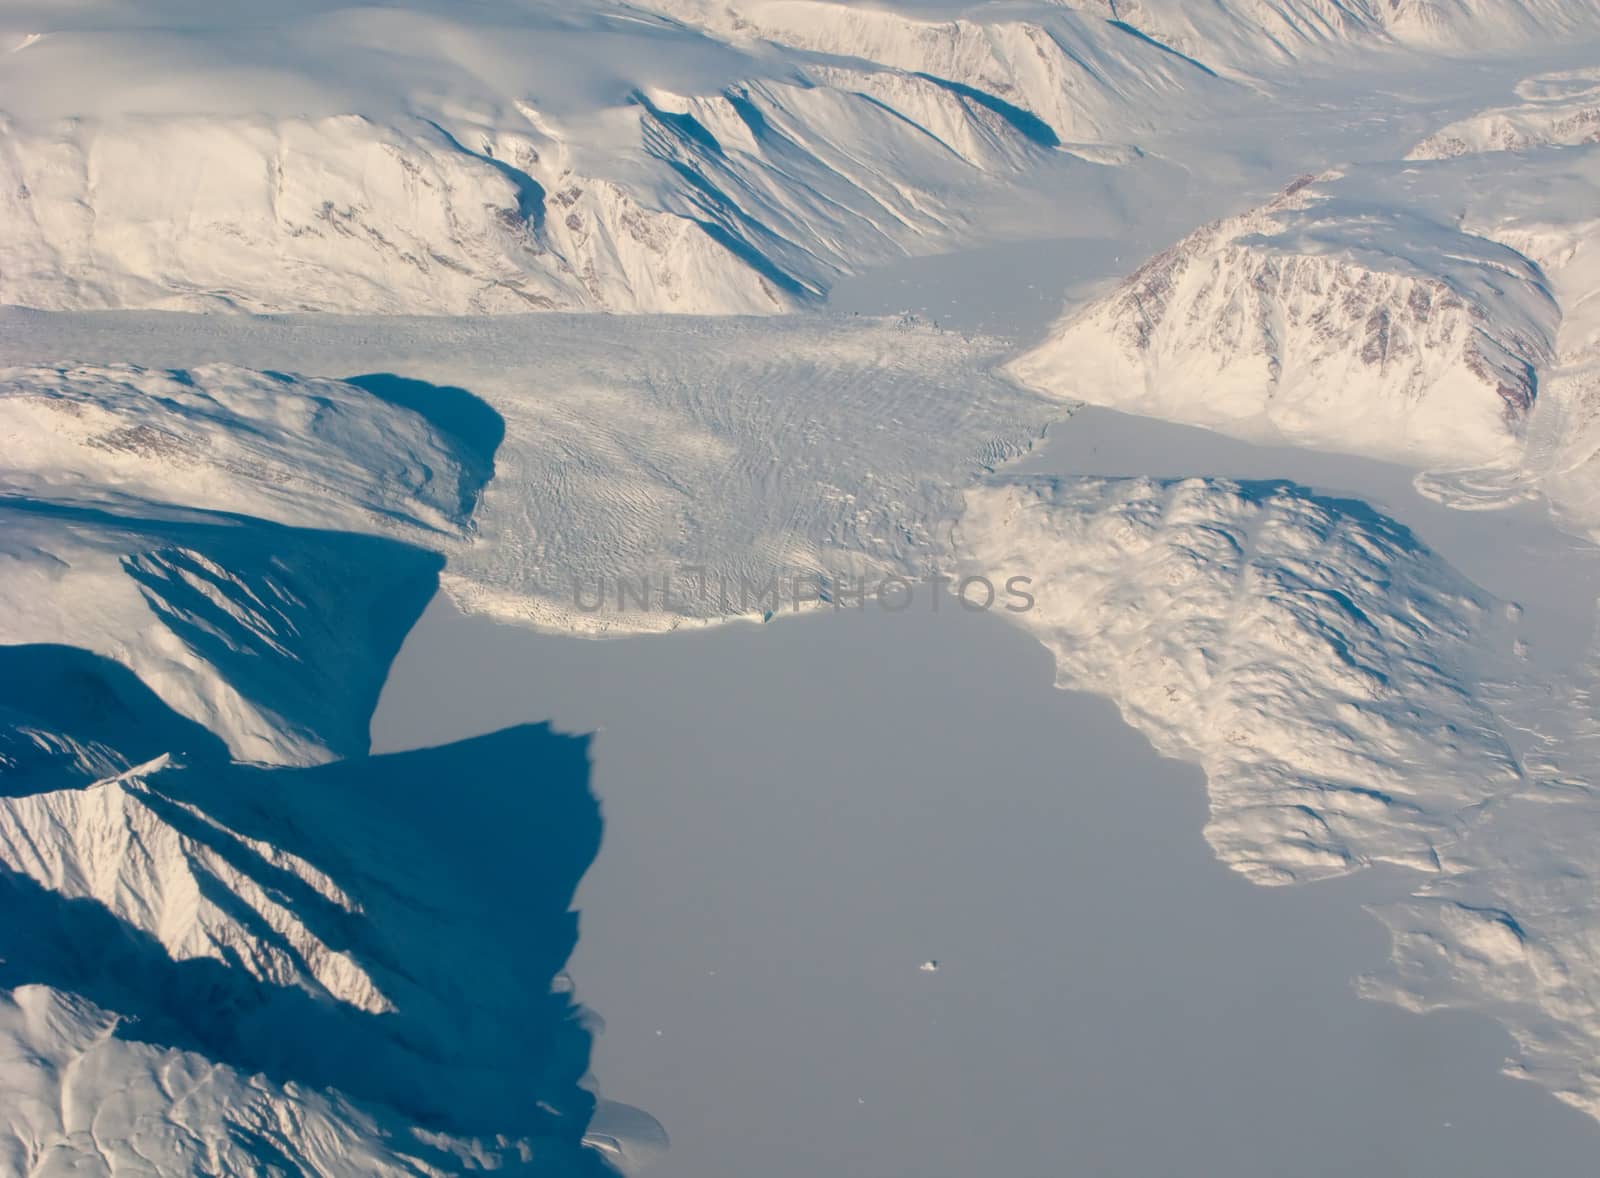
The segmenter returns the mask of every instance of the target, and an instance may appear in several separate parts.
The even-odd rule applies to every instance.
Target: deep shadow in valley
[[[443,747],[302,769],[273,769],[232,764],[192,741],[189,764],[111,786],[181,836],[184,864],[206,902],[287,963],[299,984],[274,984],[255,977],[232,945],[219,945],[222,956],[174,960],[156,937],[128,923],[95,899],[66,897],[15,871],[0,871],[0,986],[40,983],[81,995],[125,1018],[117,1033],[125,1038],[184,1049],[276,1081],[337,1090],[359,1105],[457,1135],[543,1138],[581,1170],[604,1174],[598,1155],[577,1149],[594,1104],[580,1082],[587,1069],[591,1035],[576,1004],[555,985],[578,934],[571,897],[599,848],[602,818],[589,785],[588,738],[556,735],[545,725],[522,725]],[[104,742],[126,732],[126,717],[137,716],[150,746],[193,737],[193,726],[112,665],[95,668],[92,655],[35,649],[4,652],[10,664],[56,656],[79,696],[101,700],[105,723],[90,726],[80,711],[74,742]],[[317,984],[302,950],[316,942],[357,962],[393,1009],[374,1014]],[[246,880],[293,915],[300,937],[275,927],[240,886]],[[284,857],[302,860],[333,882],[335,892]]]
[[[413,1126],[478,1140],[501,1173],[608,1175],[600,1154],[581,1145],[596,1102],[584,1087],[593,1033],[560,978],[578,936],[572,896],[601,845],[602,819],[590,782],[589,740],[526,723],[441,747],[369,757],[368,722],[398,647],[437,587],[441,556],[388,538],[294,528],[240,515],[139,503],[115,509],[11,498],[0,504],[0,523],[50,557],[56,537],[71,538],[52,569],[70,579],[75,551],[108,553],[167,632],[241,697],[343,760],[302,769],[235,763],[218,736],[172,708],[126,666],[90,651],[53,643],[0,647],[0,797],[17,807],[0,825],[0,988],[42,984],[79,995],[120,1017],[119,1038],[185,1051],[279,1083],[337,1092],[445,1173],[459,1168],[460,1158],[407,1132]],[[462,517],[476,508],[505,430],[500,416],[467,391],[381,374],[351,380],[376,398],[424,417],[459,461]],[[184,947],[171,952],[158,934],[169,903]],[[266,1140],[249,1140],[265,1167],[276,1161]]]

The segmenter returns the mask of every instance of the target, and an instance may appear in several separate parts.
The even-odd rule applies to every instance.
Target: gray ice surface
[[[1382,964],[1386,938],[1359,904],[1401,891],[1406,877],[1389,872],[1291,890],[1255,888],[1216,863],[1200,835],[1206,798],[1199,770],[1157,757],[1103,699],[1055,691],[1046,651],[995,616],[916,606],[893,616],[875,608],[661,637],[599,641],[541,635],[462,615],[440,599],[409,637],[373,723],[379,750],[429,744],[536,718],[597,735],[594,783],[606,819],[601,852],[578,894],[582,935],[570,967],[578,998],[606,1021],[592,1063],[600,1093],[650,1111],[673,1138],[657,1178],[976,1178],[987,1175],[1278,1178],[1348,1175],[1468,1178],[1587,1172],[1600,1141],[1595,1124],[1536,1089],[1497,1074],[1510,1040],[1487,1020],[1463,1015],[1418,1016],[1356,998],[1351,977]]]

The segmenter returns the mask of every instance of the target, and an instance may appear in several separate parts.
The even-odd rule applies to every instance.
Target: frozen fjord
[[[557,611],[528,606],[529,586],[525,576],[529,569],[554,556],[557,563],[571,564],[589,559],[614,565],[619,558],[637,559],[642,567],[655,567],[653,563],[662,559],[682,558],[686,550],[707,548],[738,561],[754,549],[758,561],[770,562],[795,558],[810,559],[813,554],[806,547],[844,540],[844,547],[866,560],[878,562],[878,567],[914,567],[917,561],[935,559],[940,551],[941,526],[956,509],[951,491],[1018,450],[1019,443],[1035,432],[1040,422],[1056,414],[1059,410],[1040,411],[1038,405],[991,380],[987,373],[996,349],[992,343],[969,349],[967,341],[955,341],[913,325],[899,336],[877,334],[881,325],[859,325],[852,339],[831,341],[804,338],[813,325],[790,326],[786,331],[774,330],[772,336],[736,324],[724,329],[701,325],[699,341],[722,335],[720,344],[713,338],[708,350],[721,356],[709,368],[712,375],[692,369],[701,357],[694,353],[695,343],[674,356],[669,331],[643,322],[624,329],[608,323],[602,332],[584,327],[572,332],[566,347],[540,353],[536,350],[553,337],[534,331],[531,339],[510,351],[523,357],[521,364],[512,363],[510,379],[527,385],[550,374],[561,392],[523,407],[532,410],[521,422],[520,434],[514,429],[513,445],[505,450],[501,474],[500,532],[462,543],[450,553],[455,567],[453,589],[465,599],[474,591],[492,590],[501,597],[484,592],[474,604],[479,608],[492,604],[513,607],[503,612],[521,613],[524,618],[547,624],[569,624],[574,618],[562,618]],[[1514,1016],[1529,1009],[1537,1011],[1542,1001],[1554,997],[1560,1018],[1537,1028],[1541,1032],[1533,1044],[1524,1043],[1524,1056],[1540,1066],[1542,1077],[1570,1096],[1582,1097],[1586,1080],[1582,1074],[1564,1075],[1562,1069],[1591,1056],[1584,1030],[1585,1011],[1570,1000],[1583,998],[1586,988],[1583,971],[1573,968],[1574,958],[1557,955],[1551,970],[1551,958],[1520,950],[1513,942],[1518,935],[1529,941],[1546,942],[1553,926],[1523,916],[1517,925],[1509,925],[1493,915],[1486,921],[1469,919],[1453,928],[1447,919],[1441,927],[1437,913],[1494,912],[1496,896],[1504,899],[1506,878],[1496,879],[1489,873],[1456,870],[1482,866],[1485,843],[1481,837],[1474,843],[1463,840],[1455,845],[1439,837],[1436,820],[1431,834],[1425,829],[1419,845],[1433,844],[1436,850],[1452,853],[1459,848],[1475,848],[1476,861],[1451,863],[1451,882],[1481,889],[1482,895],[1465,897],[1463,901],[1418,911],[1407,918],[1413,947],[1427,950],[1442,946],[1447,952],[1445,971],[1419,972],[1402,992],[1417,995],[1416,1002],[1436,1001],[1440,996],[1484,1005],[1483,987],[1462,984],[1515,978],[1519,986],[1531,980],[1531,988],[1515,993],[1488,995],[1503,1007],[1498,1013]],[[281,333],[265,347],[240,342],[240,331],[230,343],[222,338],[228,333],[214,323],[176,325],[171,319],[161,330],[192,339],[212,333],[209,358],[305,371],[312,368],[326,378],[399,372],[401,379],[432,380],[482,389],[500,404],[506,404],[507,372],[496,372],[508,351],[493,344],[494,333],[472,325],[447,324],[426,328],[412,324],[397,332],[376,328],[373,334],[379,345],[362,355],[358,351],[346,352],[343,359],[356,362],[329,362],[349,341],[341,337],[355,324],[330,324],[319,348],[301,346],[316,342],[317,332],[302,330],[311,324],[273,324],[269,331]],[[1580,881],[1572,891],[1553,890],[1547,894],[1556,907],[1555,916],[1570,922],[1566,931],[1579,933],[1577,938],[1568,938],[1568,945],[1581,949],[1586,917],[1582,902],[1582,880],[1586,878],[1583,854],[1583,825],[1569,822],[1577,845],[1558,849],[1559,857],[1547,855],[1548,847],[1532,847],[1538,854],[1533,859],[1509,860],[1514,870],[1509,882],[1546,881],[1551,877],[1542,869],[1560,860],[1558,878]],[[808,6],[782,11],[787,6],[751,6],[752,10],[760,8],[758,28],[762,39],[810,53],[826,50],[829,45],[816,41],[820,26],[825,33],[825,24],[805,17],[796,24],[786,18]],[[903,36],[908,26],[893,20],[865,30],[873,36],[864,39],[891,69],[901,71],[895,86],[905,82],[905,71],[926,63],[919,57],[930,45],[941,54],[946,47],[937,36],[928,43],[907,43]],[[797,450],[809,457],[802,465],[809,480],[816,481],[819,475],[831,480],[839,495],[831,501],[806,501],[795,484],[767,475],[773,455]],[[449,172],[450,167],[462,166],[479,181],[486,180],[496,196],[501,196],[505,174],[479,160],[466,160],[456,147],[424,130],[425,147],[420,157],[409,157],[414,164],[420,159],[431,167],[430,153],[444,152],[444,171],[453,185],[458,178]],[[313,157],[326,147],[337,157],[349,149],[358,152],[373,145],[373,125],[336,119],[312,132],[307,140],[314,146]],[[682,119],[685,114],[711,118],[717,103],[699,104],[697,99],[669,96],[665,106],[658,91],[646,96],[656,108],[638,122],[647,129],[690,126]],[[1214,37],[1215,29],[1185,28],[1181,10],[1168,5],[1153,5],[1140,18],[1172,40]],[[739,299],[762,298],[760,285],[737,273],[738,267],[713,274],[709,280],[690,282],[685,289],[735,294]],[[967,36],[971,30],[956,24],[950,43],[962,68],[976,68],[979,81],[994,64],[1005,68],[1006,54],[990,59],[966,56],[975,45],[980,47],[984,38]],[[193,356],[178,356],[183,349],[168,349],[164,358],[159,347],[146,347],[150,341],[143,341],[116,355],[115,348],[100,358],[109,363],[123,362],[142,349],[145,362],[156,365],[191,365],[199,361]],[[851,411],[836,418],[827,417],[820,437],[806,438],[806,415],[821,406],[825,409],[839,387],[853,390],[845,399]],[[603,362],[595,361],[594,335],[635,334],[633,355],[620,361],[608,354]],[[492,271],[498,262],[494,257],[469,256],[469,264],[481,266],[477,276],[459,284],[446,283],[427,287],[427,292],[437,291],[465,300],[486,271]],[[1180,502],[1188,509],[1198,503],[1207,511],[1217,504],[1228,503],[1232,492],[1213,481]],[[541,475],[557,467],[564,460],[586,477],[587,492],[544,480]],[[517,548],[518,544],[542,535],[579,537],[580,542],[551,553]],[[1395,8],[1399,25],[1409,21],[1408,37],[1432,31],[1447,41],[1462,29],[1429,30],[1418,24],[1416,6]],[[777,341],[778,351],[789,353],[774,364],[757,364],[755,373],[743,352],[761,348],[769,340]],[[1564,818],[1584,811],[1581,778],[1566,781]],[[731,387],[743,394],[735,411],[730,416],[728,404],[716,395],[703,396],[699,384]],[[180,271],[205,280],[199,286],[208,290],[212,285],[202,257],[180,257]],[[856,450],[841,449],[839,441],[865,426],[877,434],[866,447]],[[1251,538],[1259,532],[1237,525],[1248,513],[1233,512],[1224,519],[1223,534]],[[1494,17],[1509,14],[1511,25],[1541,7],[1537,5],[1508,5],[1506,13],[1475,11],[1473,16]],[[876,474],[881,466],[894,470],[886,487],[868,489],[863,486],[863,473]],[[574,233],[586,233],[595,209],[587,208],[577,216],[578,228],[564,220],[561,227]],[[38,361],[47,366],[84,354],[81,349],[39,355]],[[133,292],[131,301],[170,295],[170,291],[145,292],[134,283],[120,289]],[[1510,797],[1510,805],[1498,807],[1501,815],[1527,809],[1528,797]],[[1537,786],[1548,780],[1560,785],[1560,774],[1541,769],[1529,775]],[[618,629],[664,623],[661,618],[622,619]],[[829,352],[846,351],[864,342],[869,355],[864,359],[858,354],[845,360]],[[1355,108],[1345,122],[1352,124],[1370,119],[1375,112],[1370,108]],[[685,505],[707,497],[713,506],[709,513],[685,510]],[[567,513],[549,513],[555,492],[563,492]],[[1272,187],[1281,186],[1285,178],[1272,170],[1283,163],[1265,167],[1256,173],[1272,175]],[[1512,825],[1537,834],[1544,820],[1537,818]],[[1358,518],[1359,526],[1340,533],[1360,538],[1373,534]],[[953,399],[975,388],[982,389],[975,405]],[[1325,30],[1331,44],[1338,44],[1350,28]],[[1503,834],[1486,844],[1493,854],[1509,845]],[[1290,638],[1301,643],[1312,632],[1304,627],[1287,631]],[[406,297],[416,297],[419,288],[400,283],[391,285]],[[232,129],[248,146],[258,128]],[[356,282],[346,290],[361,290],[361,282],[368,280],[360,272],[367,259],[356,266]],[[50,40],[23,45],[23,52],[52,48]],[[1443,120],[1418,130],[1412,141],[1421,143],[1423,134],[1434,132]],[[772,435],[774,421],[782,421],[782,445],[775,445]],[[1147,497],[1139,505],[1139,511],[1160,507],[1163,501]],[[1424,581],[1438,584],[1437,569],[1427,562]],[[1326,144],[1313,145],[1314,135],[1306,135],[1299,146],[1326,151]],[[174,569],[170,575],[179,581],[194,574],[194,568]],[[1500,733],[1500,737],[1519,755],[1515,734]],[[94,331],[105,330],[108,320],[84,320]],[[917,355],[910,365],[897,365],[900,355],[909,351]],[[1322,683],[1313,679],[1303,686],[1311,688],[1308,698],[1315,698]],[[46,275],[41,289],[60,290],[55,278]],[[1206,204],[1205,193],[1194,193],[1196,215]],[[1344,638],[1343,619],[1333,617],[1335,635]],[[795,392],[802,389],[809,390],[812,399],[795,402]],[[1451,600],[1467,601],[1472,594],[1451,590]],[[1287,517],[1280,514],[1264,517],[1274,528]],[[756,533],[740,525],[742,516],[758,525]],[[490,282],[486,288],[497,297],[507,290]],[[517,143],[494,141],[495,150],[518,147]],[[290,128],[290,137],[307,135],[307,127]],[[725,265],[729,259],[713,250],[708,256]],[[1510,28],[1503,21],[1495,25],[1497,38]],[[1099,514],[1099,518],[1121,526],[1118,516]],[[1535,681],[1523,687],[1549,688],[1549,681]],[[398,147],[405,158],[406,146],[385,140],[384,147]],[[1450,620],[1445,615],[1433,615],[1435,627]],[[730,465],[735,478],[716,478]],[[815,6],[811,14],[839,15],[823,11],[828,6]],[[1295,512],[1306,505],[1303,497],[1294,497]],[[581,525],[598,520],[604,524],[589,531]],[[1476,978],[1468,976],[1476,963],[1484,965]],[[1250,586],[1240,581],[1245,602],[1249,600]],[[1318,521],[1322,517],[1293,515],[1292,519]],[[1565,1027],[1578,1026],[1579,1033],[1568,1038]],[[264,271],[257,275],[274,281],[279,276]],[[1458,669],[1452,672],[1453,681],[1460,683],[1463,676]],[[560,344],[560,327],[548,327]],[[474,310],[496,310],[505,308],[473,305]],[[1340,518],[1347,524],[1354,516],[1346,510]],[[1534,814],[1548,802],[1534,800]],[[513,334],[527,329],[518,323],[510,328]],[[905,440],[920,428],[926,436]],[[1492,829],[1500,815],[1490,815],[1494,822],[1481,824]],[[1116,474],[1149,473],[1133,470],[1108,472]],[[157,139],[174,128],[158,128]],[[692,143],[679,142],[677,146],[696,150]],[[1397,127],[1392,125],[1383,133],[1390,138]],[[404,333],[416,336],[396,345]],[[732,450],[719,448],[719,443],[726,445],[732,438]],[[1394,808],[1384,801],[1380,814]],[[379,131],[375,138],[381,142],[388,131]],[[1532,969],[1522,973],[1519,966],[1531,963]],[[604,185],[595,185],[590,192],[604,191]],[[1437,820],[1441,807],[1436,805],[1432,819]],[[1508,89],[1502,99],[1509,102],[1513,96]],[[1425,659],[1427,650],[1411,652]],[[1211,210],[1219,213],[1237,211],[1223,208]],[[1538,870],[1530,869],[1528,863],[1542,864]],[[1226,55],[1211,58],[1224,64]],[[461,309],[448,301],[445,309]],[[339,244],[338,230],[333,230],[335,244]],[[1352,865],[1362,859],[1360,854],[1352,857]],[[1554,1048],[1540,1059],[1540,1050]],[[1414,107],[1408,118],[1419,118]],[[1186,232],[1189,226],[1178,226],[1177,232]],[[1476,813],[1485,813],[1488,808],[1478,806]],[[107,212],[116,212],[114,199]],[[499,230],[490,225],[489,237]],[[415,278],[403,269],[395,272]],[[470,122],[480,117],[475,113],[468,118]],[[239,350],[230,353],[227,349],[237,345]],[[1506,1020],[1516,1027],[1515,1016]],[[178,128],[187,134],[195,128]],[[1187,473],[1215,474],[1205,470]],[[1291,536],[1305,532],[1290,529]],[[866,379],[854,379],[864,371]],[[385,363],[371,362],[380,356]],[[1071,174],[1083,176],[1081,168]],[[687,538],[686,548],[677,547]],[[478,191],[471,183],[466,190]],[[677,6],[686,11],[694,6]],[[904,57],[909,48],[914,56]],[[1224,602],[1241,600],[1225,597]],[[127,300],[126,293],[115,298]],[[1270,195],[1270,186],[1261,196]],[[195,296],[208,299],[209,293]],[[887,28],[889,36],[879,36]],[[713,54],[724,51],[712,47]],[[1096,229],[1104,223],[1095,220]],[[1466,954],[1456,952],[1465,946]],[[397,354],[401,359],[389,363]],[[794,416],[784,415],[785,408]],[[387,304],[381,309],[395,309]],[[907,92],[916,90],[914,83]]]
[[[84,354],[85,340],[149,364],[199,364],[225,352],[265,367],[285,364],[291,356],[304,368],[342,375],[385,368],[437,377],[445,364],[444,347],[461,347],[467,366],[486,376],[513,354],[549,362],[564,347],[573,358],[565,363],[579,365],[592,329],[578,322],[542,318],[509,322],[499,331],[481,325],[432,321],[398,326],[370,321],[333,325],[296,321],[174,321],[171,330],[150,334],[149,325],[170,322],[166,317],[130,316],[44,317],[13,316],[24,328],[17,336],[25,341],[36,331],[33,346],[54,354]],[[779,325],[727,324],[708,329],[707,334],[736,340],[729,353],[741,353],[757,339],[766,345],[762,365],[783,374],[786,363],[803,378],[816,370],[805,362],[807,350],[815,348],[812,324]],[[976,346],[958,337],[917,328],[907,331],[881,324],[861,324],[854,327],[866,339],[881,331],[895,343],[902,361],[906,350],[931,340],[933,356],[914,363],[955,364],[955,374],[935,388],[953,389],[981,374],[982,360],[975,362],[970,349],[992,356],[994,345],[977,340]],[[535,371],[550,371],[524,359],[522,369],[500,369],[497,382],[502,390],[520,385]],[[531,445],[581,444],[586,436],[580,427],[565,435],[527,435]],[[1363,963],[1351,960],[1327,979],[1335,986]],[[658,326],[645,322],[622,325],[626,330],[649,335]],[[515,451],[497,454],[497,470],[509,470]],[[1187,451],[1203,470],[1209,467],[1203,447]],[[734,516],[742,507],[738,499],[718,505]],[[698,346],[704,335],[674,333],[676,337]],[[664,363],[661,350],[649,351],[652,364]],[[784,341],[797,336],[800,347],[789,352]],[[874,358],[862,367],[868,373],[881,370]],[[606,334],[615,341],[619,328],[607,323]],[[778,394],[787,387],[781,375],[773,384]],[[1499,1046],[1486,1059],[1485,1068],[1492,1068]],[[63,332],[72,346],[63,349],[57,331]],[[1071,422],[1056,429],[1059,437],[1069,433]],[[1036,404],[1023,397],[1013,403],[1026,407]],[[636,1094],[620,1090],[606,1094],[628,1097]],[[995,384],[995,397],[1011,396]],[[956,454],[968,444],[957,437]],[[1141,426],[1158,431],[1160,424],[1147,422]],[[647,390],[649,384],[635,380],[634,387]],[[785,508],[782,498],[768,510]],[[871,408],[870,398],[862,403],[863,412]],[[868,389],[880,376],[868,376]],[[1183,474],[1181,467],[1165,473]]]
[[[1521,1163],[1556,1172],[1586,1164],[1600,1138],[1591,1120],[1495,1072],[1513,1044],[1486,1020],[1455,1015],[1424,1018],[1358,999],[1351,975],[1384,966],[1384,930],[1359,908],[1407,893],[1408,877],[1392,870],[1301,889],[1257,889],[1218,864],[1197,834],[1205,816],[1200,773],[1156,754],[1099,698],[1051,690],[1050,662],[1035,642],[993,616],[847,610],[760,626],[590,642],[462,615],[440,598],[407,640],[374,720],[375,746],[400,749],[541,716],[567,731],[596,729],[594,784],[606,822],[600,853],[579,891],[580,937],[569,967],[576,997],[599,1019],[592,1080],[603,1095],[648,1109],[672,1140],[648,1172],[666,1178],[760,1172],[786,1178],[832,1171],[958,1178],[977,1173],[1331,1175],[1360,1171],[1492,1176]]]

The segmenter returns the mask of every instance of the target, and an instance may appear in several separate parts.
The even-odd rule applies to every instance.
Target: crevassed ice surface
[[[589,1172],[660,1148],[646,1115],[601,1107],[584,1079],[589,1031],[561,973],[575,934],[571,897],[600,840],[585,742],[531,726],[400,757],[370,757],[366,728],[393,655],[439,584],[464,608],[546,628],[620,633],[751,616],[720,601],[586,613],[569,598],[573,583],[647,579],[692,566],[738,582],[1027,567],[1039,591],[1023,622],[1053,653],[1060,683],[1106,694],[1158,748],[1206,770],[1212,848],[1252,880],[1283,885],[1387,863],[1418,884],[1376,910],[1393,935],[1394,965],[1363,988],[1415,1008],[1470,1006],[1513,1031],[1519,1071],[1592,1114],[1598,1105],[1591,677],[1528,652],[1517,602],[1473,582],[1380,504],[1205,471],[1015,474],[1006,468],[1085,401],[1267,440],[1382,457],[1418,468],[1417,491],[1463,511],[1544,502],[1558,526],[1539,545],[1590,545],[1595,527],[1596,151],[1591,120],[1600,10],[1552,2],[859,6],[795,0],[357,9],[306,3],[246,14],[151,0],[125,6],[0,5],[0,290],[1,372],[0,853],[5,869],[6,1164],[20,1173],[323,1173]],[[887,262],[1047,237],[1056,243],[1014,277],[1058,292],[1063,316],[1040,340],[897,315],[818,311],[831,286]],[[1562,631],[1579,651],[1590,641],[1588,614]],[[959,260],[931,281],[965,282]]]

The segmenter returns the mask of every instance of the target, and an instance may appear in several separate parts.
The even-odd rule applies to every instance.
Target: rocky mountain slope
[[[366,721],[392,654],[435,585],[441,559],[417,545],[462,532],[488,470],[481,457],[413,411],[340,382],[295,380],[222,366],[186,372],[90,367],[9,370],[0,393],[0,425],[10,457],[0,478],[0,514],[3,518],[0,642],[72,646],[120,661],[179,712],[207,726],[241,759],[301,764],[366,749]]]
[[[1063,186],[1091,190],[1153,132],[1222,116],[1283,66],[1413,51],[1483,51],[1600,27],[1600,7],[1538,1],[1451,3],[1236,2],[1202,8],[1160,0],[1099,4],[977,4],[958,14],[802,0],[665,0],[643,7],[607,0],[501,9],[421,3],[378,10],[305,2],[269,21],[151,0],[105,11],[12,1],[0,10],[0,301],[50,308],[120,307],[453,314],[570,310],[773,314],[813,302],[839,278],[892,258],[1008,235],[1022,222],[1071,224],[1057,204]]]
[[[78,366],[7,371],[0,418],[8,444],[0,551],[0,1059],[0,1166],[17,1175],[447,1175],[474,1169],[597,1177],[609,1171],[585,1140],[596,1100],[584,1087],[589,1032],[559,977],[576,933],[570,898],[599,841],[599,812],[588,786],[587,742],[529,726],[406,756],[367,758],[367,723],[394,651],[436,586],[441,558],[423,546],[462,536],[491,467],[497,420],[439,393],[422,412],[407,406],[407,391],[217,367],[180,371]]]
[[[977,26],[937,62],[899,51],[897,33],[849,54],[755,44],[607,0],[499,12],[436,5],[363,12],[310,4],[267,28],[196,16],[163,29],[160,4],[150,0],[113,19],[49,12],[11,36],[7,81],[0,83],[0,300],[37,306],[460,313],[499,313],[546,309],[772,313],[814,300],[837,276],[903,253],[926,253],[999,231],[983,206],[1041,204],[1038,186],[1089,164],[1061,148],[1079,140],[1094,159],[1194,89],[1226,88],[1202,70],[1095,20],[1047,33],[1034,25]],[[68,92],[50,81],[67,75],[100,81]],[[993,37],[1010,45],[998,58],[983,48]],[[1086,37],[1099,62],[1079,63]]]

